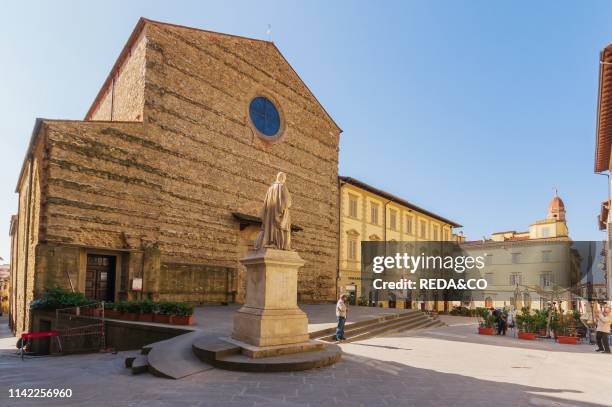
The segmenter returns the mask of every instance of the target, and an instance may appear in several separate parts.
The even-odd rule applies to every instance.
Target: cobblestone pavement
[[[589,345],[560,345],[545,341],[527,345],[513,337],[485,337],[476,335],[474,321],[466,320],[448,321],[452,326],[379,338],[343,345],[343,361],[332,367],[310,371],[287,374],[255,374],[231,372],[215,369],[197,374],[178,381],[157,378],[148,374],[133,376],[123,365],[125,357],[136,352],[32,358],[22,361],[10,350],[0,350],[0,406],[171,406],[455,406],[587,406],[612,405],[612,394],[609,390],[612,377],[612,356],[594,353]],[[71,399],[8,399],[9,388],[70,388],[74,392]]]

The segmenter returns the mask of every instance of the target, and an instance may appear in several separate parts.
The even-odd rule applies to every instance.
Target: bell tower
[[[555,195],[551,201],[549,205],[546,219],[553,220],[562,221],[566,221],[566,212],[564,204],[560,197],[558,196],[558,192],[555,188]]]

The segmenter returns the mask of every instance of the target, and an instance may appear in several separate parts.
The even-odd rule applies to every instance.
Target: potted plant
[[[482,335],[493,335],[494,332],[495,318],[489,310],[484,310],[479,313],[479,324],[478,333]]]
[[[558,343],[563,344],[577,344],[576,327],[574,316],[573,314],[566,313],[559,315],[555,325],[555,335]]]
[[[530,340],[535,340],[536,338],[535,330],[536,326],[536,317],[530,313],[529,308],[524,307],[521,314],[516,315],[517,324],[519,329],[518,335],[519,339]]]
[[[149,299],[138,302],[140,312],[138,317],[139,321],[146,322],[153,322],[153,318],[154,314],[153,314],[155,307],[155,303]]]
[[[105,318],[119,318],[120,316],[120,312],[115,309],[116,305],[113,303],[108,302],[104,304],[104,314]]]
[[[166,301],[161,301],[156,304],[155,310],[154,308],[153,322],[159,323],[170,324],[171,314],[174,307],[173,303]]]
[[[174,325],[192,325],[193,319],[194,306],[190,304],[182,303],[178,303],[175,308],[170,322]]]
[[[535,328],[537,335],[541,337],[545,337],[547,335],[546,331],[547,327],[548,315],[548,309],[543,309],[541,310],[535,310],[535,314],[533,315]]]
[[[123,301],[119,303],[118,309],[121,311],[121,319],[132,321],[138,321],[139,304],[133,301]]]

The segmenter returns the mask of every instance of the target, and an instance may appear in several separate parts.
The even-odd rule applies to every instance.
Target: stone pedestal
[[[297,270],[305,264],[297,252],[267,248],[263,248],[255,252],[251,252],[240,261],[247,267],[247,276],[246,299],[245,305],[235,314],[232,339],[259,347],[305,343],[309,341],[307,316],[297,305]]]

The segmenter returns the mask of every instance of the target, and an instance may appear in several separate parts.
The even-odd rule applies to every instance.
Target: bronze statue
[[[255,249],[258,250],[264,247],[268,247],[283,250],[291,250],[291,223],[289,209],[293,203],[288,189],[285,184],[286,174],[282,172],[279,172],[274,183],[269,188],[264,199],[264,204],[261,213],[262,228],[255,242]]]

